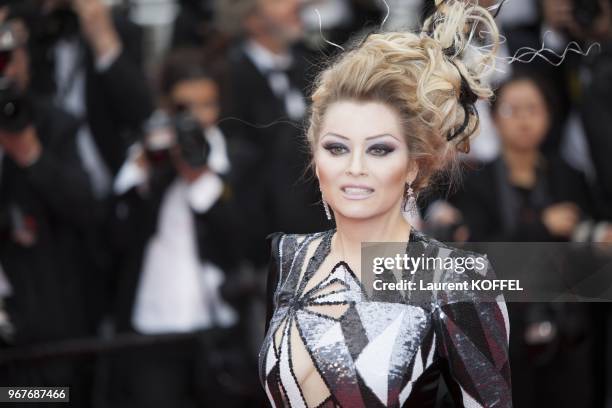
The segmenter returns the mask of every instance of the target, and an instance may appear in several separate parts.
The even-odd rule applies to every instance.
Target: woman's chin
[[[355,205],[347,206],[341,209],[337,209],[336,212],[344,218],[349,219],[362,220],[372,218],[380,213],[371,205]]]

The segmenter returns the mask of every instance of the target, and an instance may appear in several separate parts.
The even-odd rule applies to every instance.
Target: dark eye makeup
[[[372,146],[368,148],[368,152],[376,156],[384,156],[388,154],[393,152],[395,149],[394,147],[383,143],[379,143]]]
[[[395,147],[388,144],[382,143],[378,143],[368,147],[367,152],[368,153],[374,156],[385,156],[395,151]],[[329,142],[323,144],[323,148],[330,152],[331,154],[337,156],[346,153],[349,149],[344,144],[336,142]]]
[[[327,150],[333,155],[339,155],[347,151],[348,150],[346,146],[340,143],[334,142],[330,142],[323,145],[323,148]]]

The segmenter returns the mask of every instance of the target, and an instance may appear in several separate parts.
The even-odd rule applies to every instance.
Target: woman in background
[[[467,175],[463,189],[451,199],[452,203],[460,209],[470,232],[470,241],[566,241],[577,235],[585,236],[581,240],[586,240],[594,231],[589,215],[593,210],[591,196],[584,176],[572,168],[559,156],[550,155],[545,157],[539,149],[550,129],[551,105],[546,90],[536,78],[525,74],[517,74],[499,87],[492,102],[492,115],[501,139],[501,153],[498,158]]]
[[[585,178],[557,155],[544,156],[539,149],[549,132],[552,105],[543,81],[532,76],[520,73],[505,81],[497,90],[492,105],[492,115],[501,140],[501,153],[498,158],[468,174],[463,187],[450,201],[460,210],[471,242],[541,242],[586,241],[597,240],[604,230],[592,219],[593,205]],[[510,344],[514,402],[518,407],[547,406],[564,407],[593,406],[597,388],[603,386],[602,373],[596,374],[595,357],[599,355],[594,342],[601,334],[596,331],[602,322],[599,304],[572,303],[514,302],[509,304],[509,312],[512,317]],[[578,281],[572,276],[553,266],[537,268],[537,281],[547,289],[552,289],[568,281]],[[568,247],[557,246],[558,250],[554,255],[555,264],[579,263],[585,273],[593,255],[580,256]],[[553,258],[544,254],[551,246],[533,245],[521,247],[521,257],[526,260]],[[508,251],[508,265],[513,265],[516,251]],[[531,261],[524,261],[520,265],[527,268]]]

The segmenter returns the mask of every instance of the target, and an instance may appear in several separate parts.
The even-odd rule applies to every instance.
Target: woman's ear
[[[407,184],[412,184],[418,175],[419,167],[417,162],[413,160],[413,161],[410,162],[408,171],[406,179]]]

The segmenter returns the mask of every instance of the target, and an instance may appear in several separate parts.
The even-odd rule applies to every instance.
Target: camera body
[[[210,150],[210,146],[205,135],[205,131],[195,117],[187,111],[179,111],[172,117],[158,111],[146,123],[144,129],[144,144],[147,157],[150,163],[154,165],[163,165],[168,163],[172,156],[171,151],[175,149],[184,162],[194,169],[207,165]]]
[[[210,153],[210,146],[205,136],[205,131],[195,117],[186,111],[178,114],[174,119],[174,129],[176,137],[176,142],[178,146],[181,157],[190,167],[195,168],[201,167],[207,164]]]

